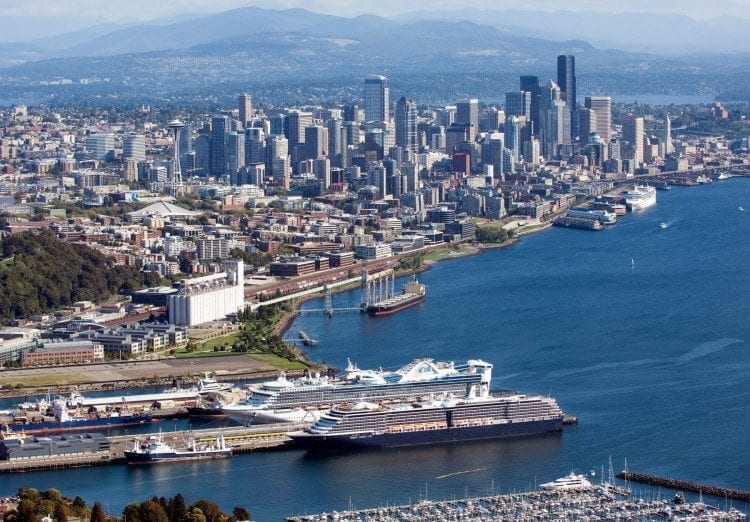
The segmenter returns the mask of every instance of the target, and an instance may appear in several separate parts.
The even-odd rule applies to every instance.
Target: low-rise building
[[[73,340],[75,341],[45,343],[39,346],[23,351],[21,358],[22,366],[34,366],[64,364],[87,363],[104,360],[104,346],[100,343],[89,340]]]

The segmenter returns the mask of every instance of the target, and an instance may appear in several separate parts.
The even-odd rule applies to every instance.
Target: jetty
[[[619,479],[679,490],[689,491],[721,497],[741,500],[746,502],[750,502],[750,491],[730,489],[711,485],[648,474],[629,471],[622,471],[617,476]]]
[[[307,346],[314,346],[318,344],[318,341],[312,338],[303,330],[299,330],[299,337],[302,343]]]

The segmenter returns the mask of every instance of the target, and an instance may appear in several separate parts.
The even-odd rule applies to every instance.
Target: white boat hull
[[[243,425],[258,424],[267,424],[289,422],[314,422],[321,416],[322,411],[312,409],[308,410],[300,408],[281,410],[273,410],[258,408],[229,407],[222,410],[229,418]]]

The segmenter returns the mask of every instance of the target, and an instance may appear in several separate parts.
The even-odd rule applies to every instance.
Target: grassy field
[[[48,375],[38,376],[25,376],[22,378],[0,378],[0,386],[4,387],[13,388],[19,383],[26,387],[59,386],[80,384],[90,382],[90,378],[82,374],[56,374],[52,373]]]
[[[309,367],[300,361],[290,361],[287,359],[270,353],[258,354],[247,354],[251,359],[268,364],[281,370],[303,370]]]

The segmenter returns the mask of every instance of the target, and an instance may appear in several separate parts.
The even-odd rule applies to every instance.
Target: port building
[[[171,324],[192,326],[224,318],[229,314],[235,313],[244,306],[244,263],[239,260],[229,260],[224,262],[225,271],[205,276],[181,281],[177,294],[168,296],[168,316]]]

